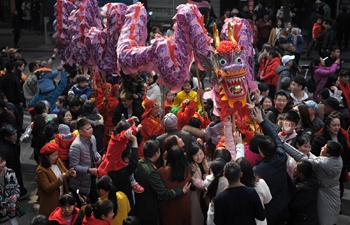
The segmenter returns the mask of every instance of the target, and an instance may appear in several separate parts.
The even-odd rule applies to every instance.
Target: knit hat
[[[50,142],[46,144],[41,148],[40,153],[40,154],[45,155],[51,154],[57,151],[59,151],[59,147],[57,143],[53,142]]]
[[[58,128],[58,132],[61,134],[70,134],[71,133],[70,130],[69,126],[68,126],[64,124],[60,124]]]
[[[87,99],[88,101],[88,96],[85,94],[81,95],[80,97],[84,103]]]
[[[169,113],[165,115],[163,119],[163,123],[165,127],[170,128],[168,127],[173,127],[177,126],[178,122],[178,120],[176,116],[176,115],[173,114],[173,113]]]
[[[285,65],[290,61],[295,59],[295,56],[293,55],[286,55],[282,57],[282,61],[281,59],[283,65]]]
[[[0,131],[0,136],[3,137],[7,137],[11,136],[15,133],[17,132],[16,128],[14,127],[10,124],[5,123],[1,128]]]

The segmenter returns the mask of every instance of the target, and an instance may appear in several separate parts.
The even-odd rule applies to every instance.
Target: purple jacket
[[[330,74],[335,73],[338,67],[338,65],[337,63],[333,63],[333,65],[329,67],[317,66],[315,67],[314,76],[316,87],[316,91],[314,92],[313,99],[315,101],[317,101],[317,96],[319,92],[325,85]]]

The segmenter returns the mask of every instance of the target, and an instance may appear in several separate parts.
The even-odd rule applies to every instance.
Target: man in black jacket
[[[323,23],[325,29],[323,32],[322,37],[321,54],[319,54],[323,57],[325,57],[329,55],[330,53],[330,48],[336,44],[336,34],[334,30],[332,28],[332,22],[327,20]]]
[[[1,136],[0,147],[1,145],[0,151],[5,155],[7,167],[12,169],[15,172],[18,183],[20,186],[21,195],[20,199],[24,199],[28,196],[29,192],[24,188],[22,175],[21,170],[20,156],[19,154],[20,150],[20,146],[17,141],[17,131],[14,126],[10,125],[12,124],[4,123],[0,129],[0,138]]]

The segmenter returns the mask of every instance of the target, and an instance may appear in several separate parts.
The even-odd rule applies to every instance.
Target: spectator
[[[30,224],[31,225],[50,225],[50,223],[47,217],[43,215],[39,215],[41,214],[34,216],[31,221]]]
[[[183,86],[183,91],[182,91],[178,93],[177,94],[172,105],[172,108],[180,107],[181,103],[186,99],[195,101],[197,110],[202,110],[202,106],[201,103],[197,97],[197,92],[193,90],[192,91],[193,86],[193,82],[190,80],[185,80]]]
[[[221,26],[225,25],[224,24],[226,19],[229,18],[230,18],[230,9],[225,9],[224,12],[224,14],[220,19]]]
[[[241,14],[242,18],[247,19],[249,19],[251,16],[251,12],[250,14],[249,9],[247,5],[246,5],[244,6],[243,6]]]
[[[141,220],[143,224],[153,225],[159,224],[160,216],[159,199],[167,200],[168,199],[178,198],[188,193],[190,184],[186,183],[182,188],[166,189],[162,181],[158,171],[155,168],[154,163],[159,159],[160,155],[159,143],[154,140],[148,140],[143,147],[145,157],[139,161],[138,167],[135,173],[135,177],[143,188],[146,190],[141,194],[135,193],[135,215]]]
[[[95,204],[90,206],[89,204],[85,209],[85,216],[83,222],[84,225],[110,225],[112,221],[114,216],[113,207],[113,203],[109,200],[103,200],[99,201]]]
[[[149,100],[155,100],[158,106],[161,107],[161,94],[160,89],[157,83],[158,75],[156,74],[152,74],[155,72],[153,71],[149,72],[148,72],[146,76],[146,82],[148,87],[147,88],[146,95]]]
[[[336,44],[336,34],[334,30],[332,28],[332,22],[328,20],[325,20],[323,24],[325,29],[323,32],[322,37],[322,42],[320,56],[323,57],[327,57],[330,53],[330,48]]]
[[[313,138],[315,134],[318,131],[313,124],[310,118],[309,108],[305,104],[300,104],[294,107],[293,110],[297,112],[299,115],[300,119],[298,125],[297,123],[296,131],[298,134],[298,136],[306,134]]]
[[[260,76],[260,80],[263,81],[269,85],[269,95],[271,98],[275,95],[278,82],[278,74],[276,73],[278,66],[280,66],[281,63],[277,53],[273,50],[269,50],[268,54],[267,55],[267,59],[263,72]]]
[[[332,66],[338,58],[339,60],[340,58],[340,48],[337,46],[331,46],[330,51],[330,55],[325,58],[327,59],[324,59],[325,63],[325,66],[328,67]],[[341,62],[338,67],[336,72],[339,73],[341,66]]]
[[[272,21],[268,12],[267,11],[263,14],[263,18],[259,19],[258,28],[258,33],[259,37],[258,44],[258,49],[261,50],[264,44],[268,42],[269,37],[272,27]]]
[[[313,23],[312,34],[312,40],[309,45],[308,48],[307,57],[309,57],[311,53],[312,50],[319,47],[322,40],[321,41],[323,29],[323,18],[321,17],[320,16],[314,24]]]
[[[33,22],[34,27],[33,28],[34,32],[37,32],[40,36],[41,32],[40,21],[41,18],[40,14],[43,9],[41,8],[43,7],[41,3],[37,0],[33,0],[31,7],[31,14]]]
[[[301,57],[302,49],[302,45],[304,41],[304,40],[301,34],[300,33],[299,29],[295,27],[293,27],[291,32],[287,37],[287,42],[292,42],[295,47],[296,51],[295,52],[295,61],[298,66]]]
[[[309,100],[303,103],[308,107],[310,118],[310,119],[316,130],[317,133],[321,128],[322,128],[324,124],[322,120],[318,117],[316,116],[317,112],[318,106],[313,100]]]
[[[322,1],[320,0],[316,0],[315,2],[315,6],[314,10],[318,16],[322,16],[323,18],[324,14],[324,10],[322,6]]]
[[[342,110],[341,108],[340,110],[344,116],[345,118],[347,114],[348,118],[349,117],[350,111],[350,86],[349,82],[350,72],[348,69],[344,69],[340,71],[339,76],[339,88],[342,92],[344,109]]]
[[[348,49],[348,45],[350,33],[350,30],[347,24],[347,21],[350,21],[350,14],[346,11],[348,11],[348,7],[345,5],[343,5],[341,9],[341,11],[338,15],[336,19],[336,23],[339,25],[338,36],[338,45],[341,49],[343,40],[344,40],[344,50],[346,50]]]
[[[279,73],[278,80],[277,90],[280,90],[281,88],[281,81],[282,79],[287,77],[289,78],[293,77],[291,75],[291,66],[293,65],[293,61],[295,58],[295,56],[293,55],[284,55],[281,60],[282,64],[283,65],[278,66],[276,72],[278,75]]]
[[[283,21],[282,19],[278,19],[277,18],[275,27],[273,28],[272,29],[269,36],[268,43],[269,43],[273,46],[275,46],[277,40],[281,37],[286,37],[287,35],[287,33],[285,29],[284,28]]]
[[[83,103],[79,97],[74,97],[68,100],[68,102],[69,110],[71,114],[72,118],[72,120],[76,120],[84,114],[84,112]]]
[[[268,96],[264,97],[263,97],[261,101],[260,102],[260,103],[265,114],[270,110],[273,105],[272,101],[273,103],[273,100]]]
[[[70,131],[70,129],[68,126],[68,125],[63,124],[59,124],[58,129],[59,134],[55,134],[55,142],[59,147],[58,152],[59,150],[59,157],[66,168],[69,168],[69,149],[72,143],[75,139],[76,138],[76,134]]]
[[[39,67],[36,62],[33,62],[29,63],[29,68],[30,74],[25,82],[24,81],[23,88],[23,92],[26,102],[27,107],[33,98],[37,91],[37,78],[34,74],[34,70],[35,72]]]
[[[291,84],[291,92],[290,96],[293,101],[293,106],[295,106],[309,99],[309,97],[307,93],[303,91],[307,84],[307,82],[305,78],[301,75],[297,75],[297,76],[293,78],[293,80]]]
[[[265,219],[265,213],[258,195],[254,189],[250,187],[245,187],[240,181],[241,173],[241,169],[238,163],[234,162],[230,162],[225,165],[224,170],[224,175],[227,179],[229,183],[228,187],[221,193],[216,196],[214,202],[215,206],[214,211],[214,222],[216,225],[233,224],[256,224],[255,219],[262,221]],[[236,212],[234,214],[231,212]]]
[[[22,12],[22,16],[24,32],[30,32],[31,30],[31,22],[32,24],[31,17],[31,2],[27,0],[24,0],[21,6]]]
[[[87,79],[84,75],[81,75],[76,78],[76,84],[69,90],[68,95],[72,94],[83,99],[90,99],[92,95],[92,92],[90,87],[88,86]]]
[[[276,123],[277,121],[277,117],[279,114],[287,112],[289,109],[286,108],[288,100],[288,97],[286,93],[282,91],[278,91],[275,96],[274,102],[274,106],[271,109],[266,115],[266,116],[272,123]]]
[[[12,13],[12,31],[14,35],[13,41],[14,45],[14,48],[19,48],[18,42],[19,42],[21,35],[21,19],[19,13],[17,9],[14,9]]]
[[[77,176],[69,180],[69,184],[72,192],[76,193],[77,189],[79,189],[82,196],[84,195],[87,196],[91,203],[95,203],[98,197],[95,184],[97,172],[97,167],[101,162],[101,157],[96,148],[96,139],[93,135],[93,129],[91,123],[86,119],[80,119],[77,123],[77,127],[79,134],[73,142],[70,147],[69,156],[69,167],[76,170]]]

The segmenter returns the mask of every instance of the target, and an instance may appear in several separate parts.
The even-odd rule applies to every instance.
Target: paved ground
[[[21,202],[26,209],[27,214],[20,218],[20,224],[28,224],[32,217],[36,216],[39,205],[37,201],[35,176],[36,164],[32,156],[33,150],[28,143],[22,143],[21,147],[22,147],[21,155],[22,169],[25,187],[31,192],[30,198]],[[24,33],[21,38],[19,44],[23,53],[23,57],[29,62],[36,60],[47,60],[51,55],[54,45],[50,44],[45,44],[45,37],[32,33]],[[346,225],[350,224],[350,182],[345,185],[346,189],[342,201],[342,213],[339,217],[338,225]],[[0,30],[0,46],[9,45],[7,46],[12,47],[12,35],[11,30]],[[344,62],[344,66],[350,68],[350,52],[342,52],[341,57]],[[305,58],[303,55],[300,65],[309,64],[312,58]],[[30,117],[26,112],[24,124],[26,126],[30,123]],[[54,66],[58,65],[58,60],[56,59]],[[316,52],[314,52],[312,56],[316,57]]]

